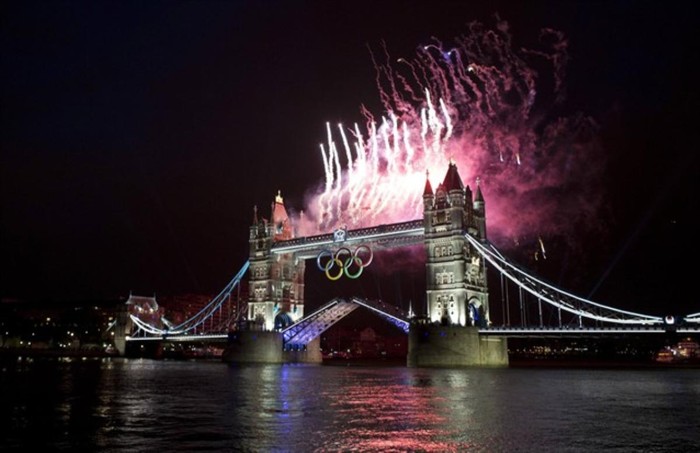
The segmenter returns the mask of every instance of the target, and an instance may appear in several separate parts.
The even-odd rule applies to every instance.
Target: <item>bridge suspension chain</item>
[[[492,244],[488,244],[489,248],[467,233],[465,237],[478,253],[499,271],[501,275],[506,277],[514,283],[522,290],[526,291],[542,301],[559,309],[580,317],[608,323],[638,325],[656,325],[665,323],[662,317],[637,313],[603,305],[580,297],[557,288],[531,275],[507,261]]]
[[[250,262],[246,261],[239,271],[217,296],[212,299],[209,303],[193,316],[179,324],[175,325],[164,317],[160,319],[167,327],[166,329],[151,325],[143,321],[136,316],[130,315],[131,319],[138,328],[146,333],[153,335],[180,335],[192,332],[198,327],[201,326],[217,312],[227,300],[232,292],[239,284],[250,266]]]
[[[691,314],[685,316],[684,321],[689,322],[696,323],[700,323],[700,312]]]

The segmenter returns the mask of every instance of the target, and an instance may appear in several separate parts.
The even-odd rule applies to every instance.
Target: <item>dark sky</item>
[[[593,236],[580,238],[588,256],[577,269],[577,256],[551,251],[548,267],[570,270],[560,283],[605,303],[653,314],[700,311],[693,279],[698,225],[698,155],[697,143],[698,21],[690,2],[600,1],[469,2],[465,1],[338,2],[288,1],[4,1],[1,24],[0,251],[2,298],[75,300],[143,294],[218,293],[245,261],[253,204],[266,209],[280,188],[288,205],[300,207],[305,192],[324,178],[318,144],[325,139],[325,122],[358,122],[361,105],[380,111],[374,68],[367,46],[378,47],[383,39],[395,55],[407,54],[434,36],[447,40],[464,32],[467,23],[476,19],[490,25],[496,12],[510,23],[514,39],[529,40],[545,26],[561,30],[570,40],[566,108],[592,116],[600,126],[600,139],[609,158],[603,190],[613,212],[604,239]]]

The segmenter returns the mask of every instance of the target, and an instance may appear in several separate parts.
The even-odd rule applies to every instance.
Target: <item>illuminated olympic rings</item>
[[[320,271],[324,272],[329,280],[334,281],[338,280],[344,275],[352,279],[356,279],[361,275],[363,271],[373,260],[373,253],[369,246],[365,245],[360,245],[353,251],[346,247],[339,248],[335,253],[331,250],[327,249],[321,251],[317,256],[316,262]],[[337,267],[337,271],[332,270]],[[361,255],[364,255],[364,259]]]

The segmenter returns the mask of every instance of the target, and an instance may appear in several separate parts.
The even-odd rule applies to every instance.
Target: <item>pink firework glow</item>
[[[524,49],[514,45],[507,22],[497,19],[493,30],[477,22],[470,24],[465,35],[456,38],[448,45],[436,39],[419,47],[413,57],[392,58],[385,46],[379,58],[372,53],[380,99],[385,112],[377,117],[363,107],[364,127],[328,123],[326,141],[319,147],[325,170],[325,183],[308,198],[303,219],[297,219],[300,235],[331,231],[340,227],[355,228],[422,218],[422,194],[427,174],[433,188],[442,181],[451,159],[455,162],[463,179],[474,189],[478,180],[484,194],[490,240],[509,244],[554,235],[563,235],[592,218],[602,202],[598,187],[603,162],[595,138],[595,123],[581,114],[568,117],[557,115],[565,99],[564,78],[567,59],[567,42],[562,33],[549,29],[541,30],[540,49]]]

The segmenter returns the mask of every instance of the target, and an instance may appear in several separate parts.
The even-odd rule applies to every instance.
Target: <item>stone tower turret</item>
[[[264,330],[276,330],[290,325],[303,317],[304,309],[304,280],[305,262],[292,254],[274,254],[271,250],[275,242],[294,239],[294,229],[285,207],[283,199],[279,192],[271,206],[271,221],[264,219],[258,219],[257,206],[254,210],[253,224],[250,228],[249,245],[250,255],[248,319]]]
[[[471,325],[484,326],[489,323],[488,310],[488,291],[486,279],[486,266],[480,256],[470,245],[464,235],[469,234],[485,241],[485,217],[483,197],[477,185],[477,196],[473,200],[471,189],[464,186],[455,163],[451,161],[443,182],[437,186],[434,196],[429,181],[424,192],[424,214],[425,244],[427,256],[426,268],[427,304],[427,314],[431,322],[436,322],[446,325]]]

